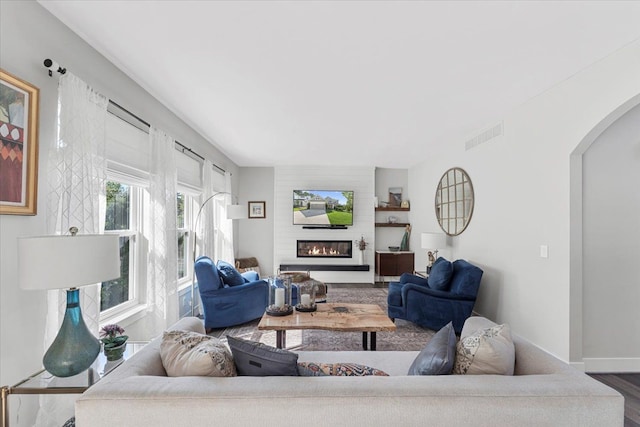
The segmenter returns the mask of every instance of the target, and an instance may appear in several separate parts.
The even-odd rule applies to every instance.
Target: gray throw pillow
[[[455,333],[452,322],[450,322],[441,329],[432,337],[413,362],[408,372],[408,375],[446,375],[451,374],[455,363],[456,347],[457,342]]]
[[[229,336],[227,336],[228,343],[231,350],[236,367],[238,375],[247,376],[298,376],[297,364],[298,354],[285,350],[276,348],[257,342],[251,341]]]

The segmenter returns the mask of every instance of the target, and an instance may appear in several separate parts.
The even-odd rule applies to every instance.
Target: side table
[[[102,351],[92,365],[85,371],[71,377],[62,378],[53,376],[45,370],[41,370],[12,386],[3,386],[1,389],[1,405],[2,427],[9,427],[9,416],[8,397],[12,394],[81,394],[98,381],[115,369],[125,360],[130,357],[146,345],[149,341],[128,341],[124,355],[120,360],[109,362]]]

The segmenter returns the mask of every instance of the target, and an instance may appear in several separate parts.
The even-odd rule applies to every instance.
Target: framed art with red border
[[[37,211],[37,179],[38,157],[38,123],[39,89],[27,82],[0,69],[0,214],[25,215],[35,215]]]

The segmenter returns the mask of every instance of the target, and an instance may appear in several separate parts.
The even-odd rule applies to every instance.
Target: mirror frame
[[[472,217],[474,208],[475,200],[473,185],[468,174],[464,169],[457,167],[453,167],[444,172],[437,186],[435,197],[435,210],[437,221],[442,230],[449,236],[456,236],[462,233],[467,227]],[[458,209],[462,209],[462,215],[458,215]],[[446,209],[447,215],[442,215]],[[453,215],[450,214],[453,207]]]

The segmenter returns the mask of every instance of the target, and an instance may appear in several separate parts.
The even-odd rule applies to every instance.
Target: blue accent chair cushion
[[[457,341],[452,321],[447,324],[432,337],[413,362],[408,372],[408,375],[446,375],[451,374],[454,366],[456,351]]]
[[[453,271],[453,267],[451,262],[447,260],[443,257],[439,257],[434,263],[427,279],[429,288],[436,290],[444,291],[448,291]]]
[[[231,286],[235,286],[240,285],[246,283],[242,275],[238,272],[234,266],[227,262],[220,260],[217,263],[217,267],[219,271],[220,276],[224,284]]]
[[[259,279],[258,275],[242,277],[242,284],[233,286],[224,286],[220,277],[219,272],[210,258],[205,255],[196,259],[195,270],[204,316],[204,325],[207,330],[232,326],[242,324],[261,317],[264,313],[268,304],[269,286],[267,282]],[[257,280],[250,281],[250,278],[257,278]]]
[[[456,334],[461,332],[464,322],[472,313],[483,272],[481,269],[464,260],[457,260],[452,263],[453,270],[449,283],[445,284],[446,291],[431,288],[431,282],[426,286],[417,279],[413,279],[409,276],[405,276],[406,283],[394,282],[389,283],[388,298],[388,316],[392,319],[404,319],[433,330],[438,331],[451,321]]]

